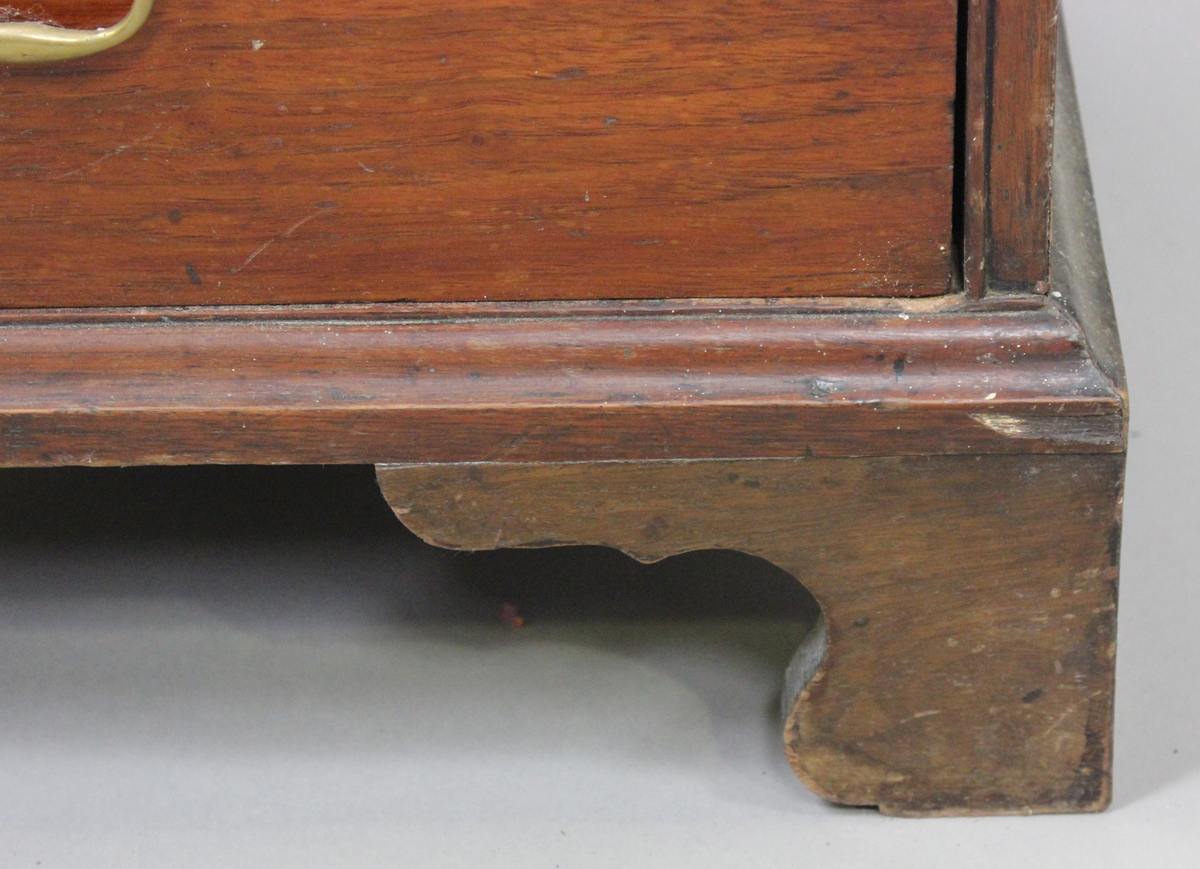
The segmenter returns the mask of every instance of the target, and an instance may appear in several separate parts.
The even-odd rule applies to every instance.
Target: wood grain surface
[[[801,650],[821,663],[787,703],[786,745],[794,770],[809,787],[827,799],[903,815],[1010,814],[1100,810],[1110,801],[1113,675],[1123,455],[1024,456],[542,464],[480,463],[378,467],[381,489],[401,520],[434,545],[470,550],[588,543],[615,547],[644,562],[699,549],[732,549],[765,558],[796,576],[822,604],[825,648]]]
[[[1040,309],[1017,312],[781,314],[769,308],[760,314],[588,315],[532,315],[420,319],[338,319],[334,310],[304,319],[227,319],[192,311],[122,322],[55,316],[43,322],[0,321],[0,465],[172,463],[449,461],[466,459],[553,460],[765,456],[1120,451],[1125,427],[1123,395],[1089,359],[1082,332],[1056,305],[1046,303]]]
[[[989,242],[990,278],[996,289],[1045,292],[1049,273],[1052,181],[1052,146],[1054,122],[1058,0],[993,0],[995,21],[991,83],[993,108],[990,133],[989,200]]]
[[[937,294],[949,283],[957,0],[814,0],[782,6],[766,0],[672,0],[651,4],[539,0],[321,3],[160,0],[144,30],[114,50],[75,62],[0,70],[0,306],[232,304],[355,301]],[[121,4],[40,0],[41,13],[70,25],[110,23],[123,12]]]
[[[965,189],[963,207],[964,246],[963,269],[966,291],[977,298],[989,293],[1046,293],[1050,270],[1053,151],[1058,40],[1058,0],[966,0],[968,22],[964,77],[966,91],[964,130]]]

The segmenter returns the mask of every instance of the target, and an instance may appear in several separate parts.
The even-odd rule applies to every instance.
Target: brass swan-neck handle
[[[154,0],[134,0],[129,13],[114,26],[93,30],[74,30],[33,22],[12,22],[0,23],[0,63],[29,63],[65,60],[97,53],[119,44],[134,34],[146,21],[151,11]]]

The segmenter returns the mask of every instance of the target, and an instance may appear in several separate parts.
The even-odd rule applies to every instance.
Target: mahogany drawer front
[[[958,0],[794,0],[790,3],[714,0],[644,3],[460,0],[324,3],[317,0],[159,0],[149,21],[131,41],[94,57],[48,65],[0,67],[0,307],[246,304],[399,301],[930,295],[948,291],[951,255]],[[86,10],[104,21],[121,17],[123,5],[104,2]],[[56,19],[71,24],[69,0],[39,4]]]

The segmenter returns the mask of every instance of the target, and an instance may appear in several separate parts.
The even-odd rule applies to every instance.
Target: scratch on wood
[[[1042,735],[1043,739],[1047,737],[1062,725],[1068,716],[1075,712],[1075,707],[1071,706],[1060,715]]]
[[[245,268],[260,254],[276,241],[290,236],[298,229],[306,223],[320,215],[327,209],[323,208],[298,221],[283,233],[268,240],[257,249],[244,261],[242,265],[231,269],[231,274],[236,274]]]
[[[157,125],[150,133],[128,144],[119,146],[111,151],[105,153],[98,158],[82,166],[53,177],[49,180],[60,180],[80,174],[104,162],[110,158],[116,156],[152,139],[162,127]]]
[[[895,726],[899,727],[919,719],[935,716],[943,714],[944,710],[938,709],[932,709],[919,712],[911,715],[899,721]]]

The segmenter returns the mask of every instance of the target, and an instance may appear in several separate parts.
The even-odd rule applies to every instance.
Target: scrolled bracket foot
[[[797,577],[821,603],[822,619],[793,660],[784,693],[786,751],[799,778],[816,793],[837,803],[876,806],[888,814],[923,816],[1096,811],[1109,804],[1117,557],[1123,455],[1022,455],[878,458],[379,465],[376,472],[384,495],[404,523],[433,545],[470,550],[579,544],[609,545],[645,562],[699,549],[732,549],[767,559]]]

